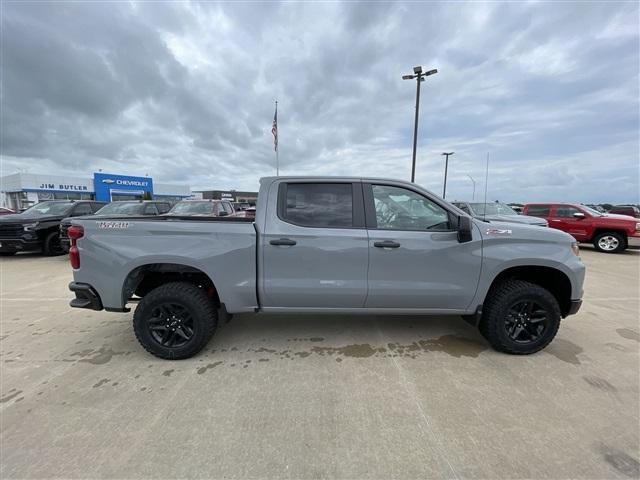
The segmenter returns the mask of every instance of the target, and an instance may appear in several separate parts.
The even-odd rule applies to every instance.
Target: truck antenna
[[[483,221],[486,221],[487,197],[488,184],[489,162],[489,152],[487,152],[486,161],[485,186],[484,184],[485,189],[484,194],[483,216]]]

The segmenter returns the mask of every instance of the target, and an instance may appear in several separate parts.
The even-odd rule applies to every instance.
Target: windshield
[[[517,215],[519,214],[507,205],[502,203],[495,202],[493,203],[470,203],[471,208],[472,208],[476,215]]]
[[[144,204],[137,202],[112,202],[103,207],[95,213],[98,215],[133,215],[140,214]]]
[[[206,201],[204,202],[198,202],[191,201],[187,202],[179,202],[170,210],[169,214],[182,215],[208,215],[213,213],[213,209],[214,203]]]
[[[582,208],[587,211],[590,215],[598,217],[603,216],[603,214],[592,208],[588,207],[585,205],[581,205]]]
[[[68,212],[68,210],[72,207],[73,203],[69,202],[41,202],[25,210],[22,214],[30,216],[64,215]]]

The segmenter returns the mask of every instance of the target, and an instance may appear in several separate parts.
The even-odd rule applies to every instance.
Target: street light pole
[[[454,154],[454,152],[444,152],[440,155],[446,156],[445,169],[444,178],[443,195],[443,199],[446,198],[446,184],[447,180],[448,162],[449,156]]]
[[[411,75],[403,75],[401,79],[407,80],[416,79],[417,83],[414,129],[413,144],[412,163],[411,182],[413,183],[415,180],[416,152],[417,146],[417,137],[419,114],[420,86],[421,82],[425,80],[426,77],[437,73],[437,68],[423,73],[421,65],[413,68],[415,74]]]
[[[467,174],[468,178],[469,177],[473,184],[473,189],[472,200],[476,200],[475,199],[476,181],[474,179],[471,175]]]

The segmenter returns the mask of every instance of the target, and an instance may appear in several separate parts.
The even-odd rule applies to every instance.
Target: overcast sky
[[[19,171],[87,176],[100,168],[111,173],[152,176],[156,182],[189,184],[195,189],[257,189],[258,177],[276,173],[271,128],[275,98],[279,103],[280,157],[281,175],[363,175],[410,179],[415,82],[400,79],[417,64],[440,72],[423,82],[416,181],[441,195],[444,167],[442,151],[456,151],[450,160],[447,198],[471,199],[473,177],[477,180],[476,200],[483,190],[486,154],[490,154],[489,198],[507,201],[563,200],[639,202],[639,11],[637,2],[421,3],[150,3],[2,2],[2,175]]]

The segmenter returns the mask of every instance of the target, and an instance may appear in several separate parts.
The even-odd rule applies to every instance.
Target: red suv
[[[625,215],[603,214],[582,204],[556,203],[547,203],[543,204],[525,204],[522,214],[543,218],[547,220],[550,227],[558,229],[570,234],[579,242],[592,243],[598,251],[609,253],[618,253],[624,251],[629,246],[629,240],[640,240],[640,221]]]

